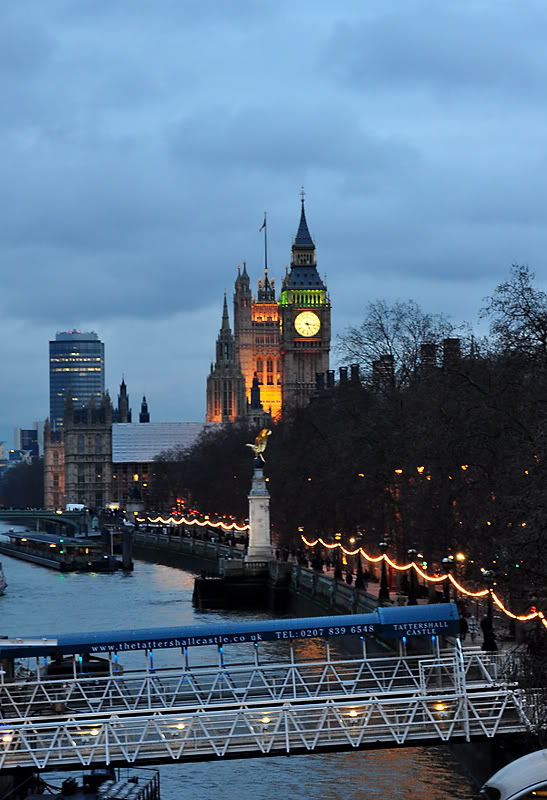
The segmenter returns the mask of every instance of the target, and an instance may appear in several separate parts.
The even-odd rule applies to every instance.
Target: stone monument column
[[[249,502],[249,544],[245,562],[269,561],[273,559],[270,526],[270,498],[264,477],[262,462],[257,458],[254,463],[254,468],[251,489],[248,496]]]

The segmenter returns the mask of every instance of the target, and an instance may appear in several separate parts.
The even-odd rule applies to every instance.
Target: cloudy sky
[[[544,289],[547,252],[547,6],[543,0],[249,0],[20,0],[3,4],[0,32],[0,370],[0,438],[10,440],[13,425],[27,426],[48,415],[48,342],[59,329],[96,330],[106,345],[107,384],[114,395],[124,372],[134,410],[146,392],[153,420],[201,420],[205,412],[205,381],[220,323],[223,289],[231,294],[237,266],[245,258],[255,284],[264,258],[260,223],[267,208],[272,275],[281,276],[298,223],[300,186],[305,185],[308,219],[331,294],[335,333],[360,320],[368,300],[416,299],[427,311],[443,311],[456,321],[475,320],[482,300],[505,277],[512,262],[528,263]]]

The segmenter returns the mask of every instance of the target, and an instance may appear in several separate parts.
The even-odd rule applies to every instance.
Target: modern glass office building
[[[100,341],[96,333],[73,330],[57,333],[55,340],[49,342],[50,382],[50,422],[53,430],[62,430],[65,398],[70,394],[75,408],[86,407],[93,396],[99,403],[105,391],[104,358],[104,343]]]

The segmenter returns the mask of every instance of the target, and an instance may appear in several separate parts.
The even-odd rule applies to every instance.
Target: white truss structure
[[[15,683],[0,683],[0,770],[19,766],[52,769],[114,763],[148,763],[161,760],[200,760],[322,750],[339,750],[485,737],[524,731],[529,727],[526,698],[504,675],[502,656],[474,651],[466,654],[458,647],[432,656],[409,656],[331,660],[329,650],[324,661],[254,664],[229,666],[169,668],[146,672],[114,674],[99,678],[19,681]]]

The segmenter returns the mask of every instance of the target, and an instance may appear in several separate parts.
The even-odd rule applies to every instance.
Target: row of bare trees
[[[514,266],[509,280],[499,286],[487,300],[483,314],[490,322],[490,336],[477,339],[468,328],[456,332],[441,315],[425,315],[415,303],[371,303],[362,326],[349,329],[339,340],[340,354],[361,364],[361,378],[318,393],[309,406],[283,418],[274,428],[266,454],[273,525],[281,543],[297,547],[301,528],[311,538],[362,535],[365,547],[374,552],[380,540],[387,539],[394,555],[403,560],[409,547],[422,551],[429,562],[438,562],[450,552],[464,551],[472,574],[473,563],[495,568],[497,576],[522,590],[523,597],[530,593],[543,594],[547,570],[546,543],[547,415],[547,296],[533,285],[533,276],[526,267]],[[166,507],[179,495],[185,495],[205,513],[245,517],[253,459],[244,445],[257,434],[242,423],[206,431],[190,452],[163,454],[156,463],[154,482],[158,506]],[[462,355],[446,364],[423,362],[421,344],[437,345],[458,333]],[[371,362],[389,354],[391,369],[379,376],[371,370]]]

